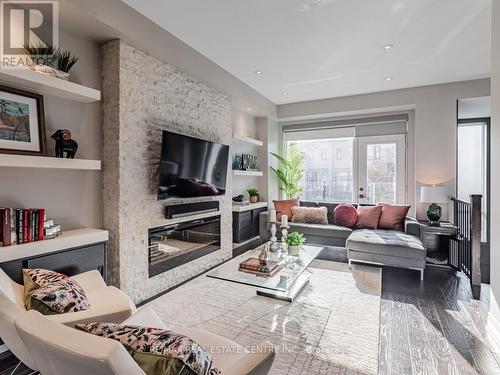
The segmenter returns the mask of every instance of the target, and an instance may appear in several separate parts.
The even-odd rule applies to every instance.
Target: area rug
[[[225,337],[244,346],[250,347],[268,340],[275,346],[277,354],[270,375],[331,374],[377,374],[379,349],[379,325],[381,282],[381,272],[380,268],[356,265],[349,271],[347,264],[319,260],[315,260],[307,271],[311,273],[310,282],[292,304],[256,295],[253,287],[210,278],[203,275],[164,295],[148,304],[166,324],[200,328]]]

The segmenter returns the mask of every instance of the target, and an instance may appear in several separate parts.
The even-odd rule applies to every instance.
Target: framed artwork
[[[45,140],[44,103],[41,95],[3,86],[0,85],[0,153],[7,153],[33,155],[45,155]]]

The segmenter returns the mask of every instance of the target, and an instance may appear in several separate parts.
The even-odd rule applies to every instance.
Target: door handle
[[[359,194],[358,197],[361,198],[365,198],[367,197],[363,194]]]

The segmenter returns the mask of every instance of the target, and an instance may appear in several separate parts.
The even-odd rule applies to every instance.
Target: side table
[[[441,222],[440,225],[430,225],[428,221],[419,221],[420,227],[420,237],[427,252],[427,263],[432,265],[449,266],[450,253],[449,255],[450,248],[449,240],[456,237],[458,234],[458,227],[448,222]],[[445,244],[441,240],[445,239]]]

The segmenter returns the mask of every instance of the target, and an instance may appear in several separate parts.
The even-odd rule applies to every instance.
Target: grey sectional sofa
[[[318,258],[328,260],[366,263],[412,269],[420,271],[420,276],[422,280],[425,267],[426,253],[420,238],[420,225],[415,219],[407,218],[405,222],[405,232],[390,230],[369,230],[363,229],[357,230],[333,224],[333,211],[338,204],[318,202],[301,201],[299,205],[310,207],[327,207],[329,225],[288,222],[290,226],[289,231],[296,231],[304,234],[309,244],[323,245],[324,249]],[[268,225],[269,213],[264,211],[260,216],[260,237],[267,242],[270,236]]]

